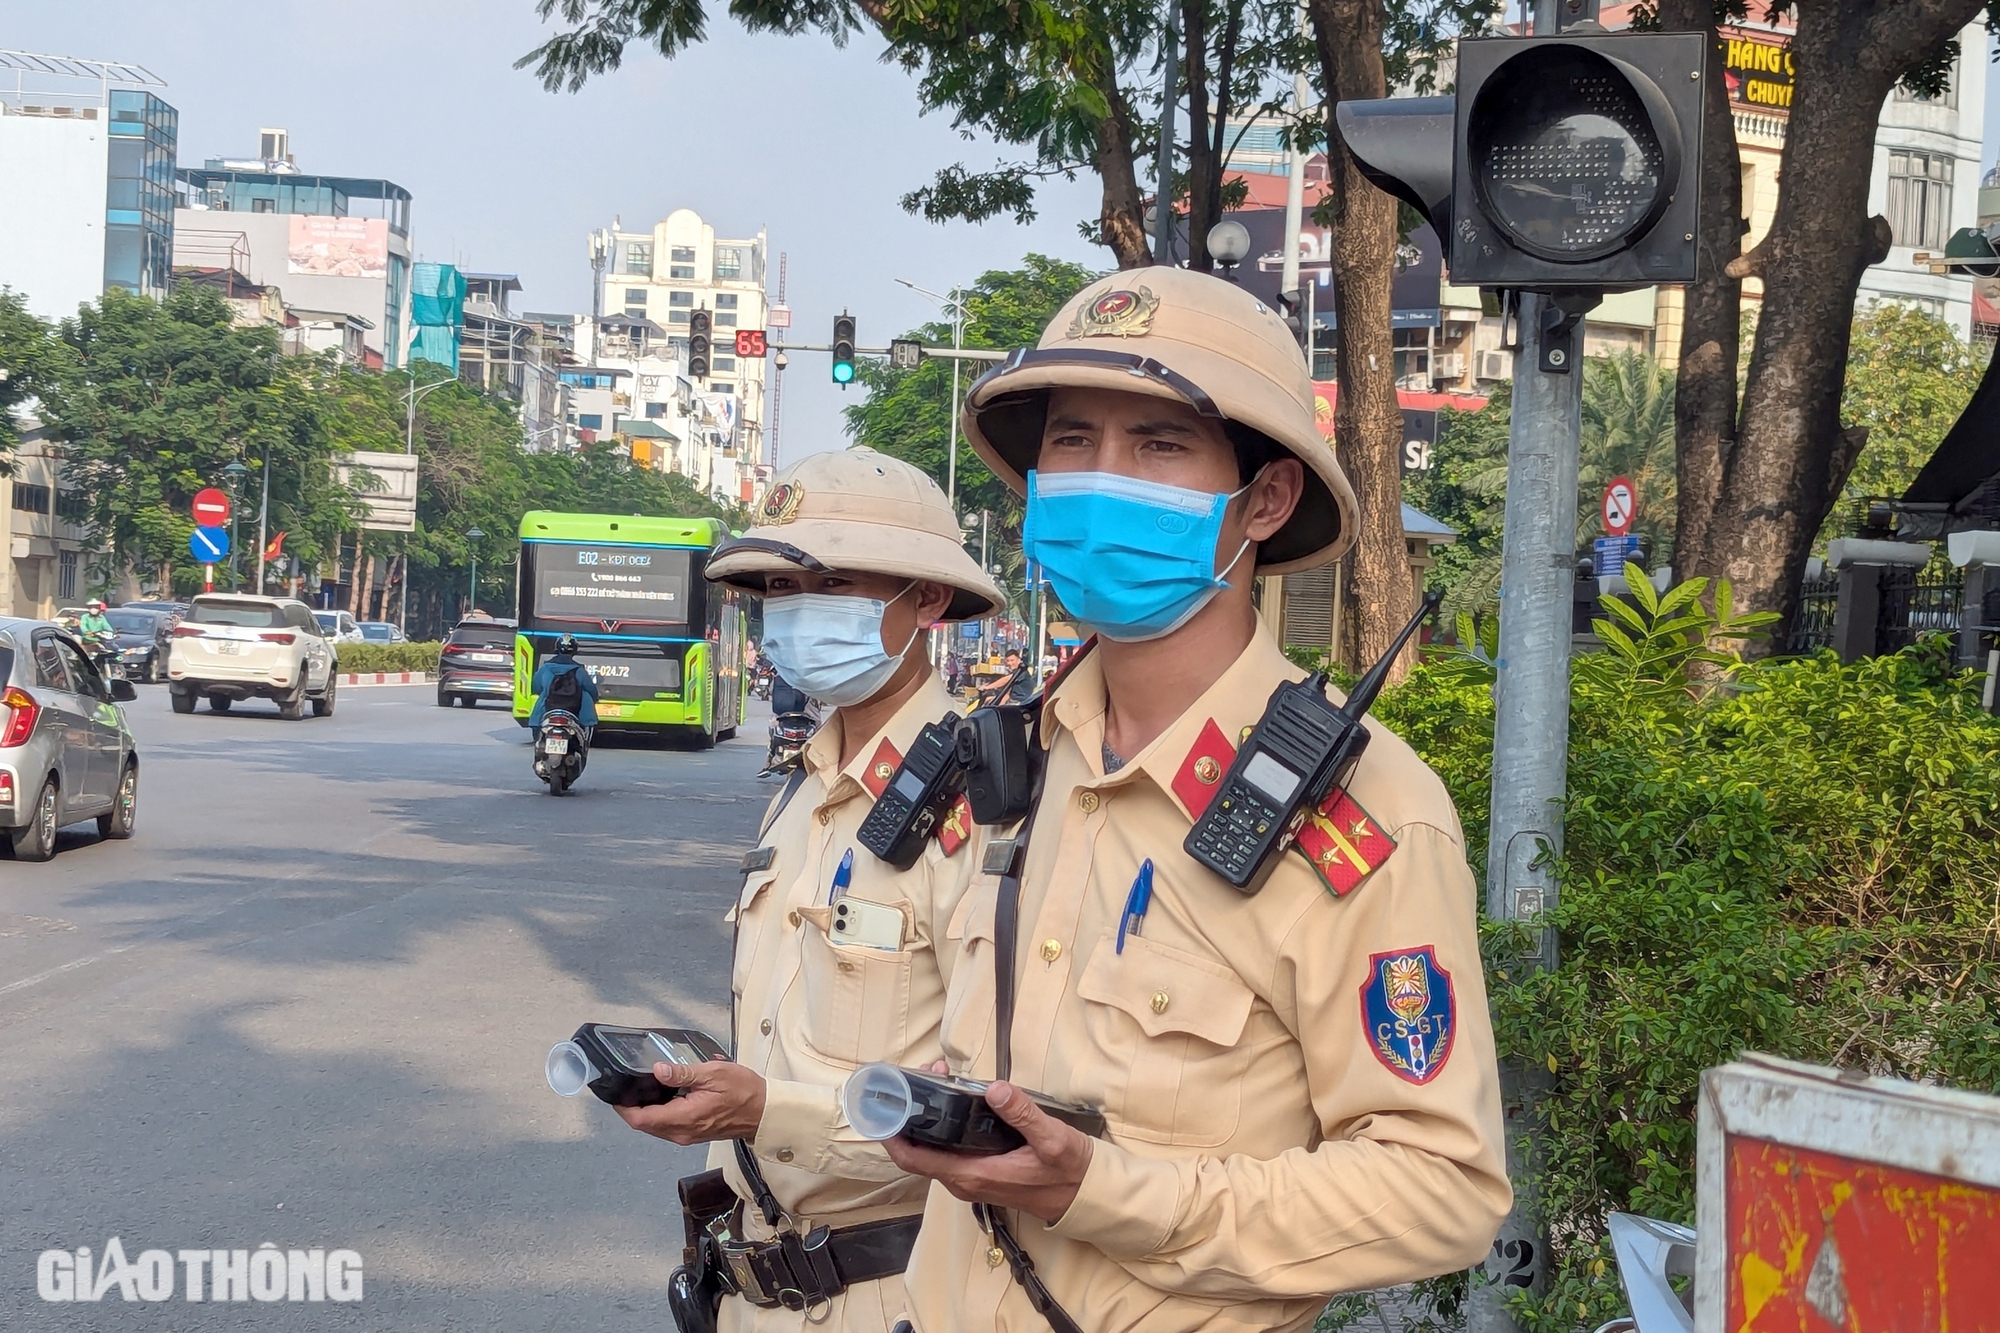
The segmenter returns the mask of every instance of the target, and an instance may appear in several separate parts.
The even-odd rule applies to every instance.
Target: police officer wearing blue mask
[[[1303,811],[1298,840],[1249,896],[1182,851],[1277,685],[1299,677],[1252,601],[1255,576],[1324,566],[1351,546],[1357,500],[1315,423],[1313,387],[1293,336],[1277,315],[1235,285],[1185,270],[1147,267],[1094,282],[1057,315],[1037,347],[1015,353],[969,391],[964,424],[977,453],[1027,500],[1024,552],[1095,640],[1047,689],[1038,738],[1047,750],[1036,812],[965,897],[941,1036],[949,1072],[992,1082],[985,1096],[1027,1145],[993,1157],[944,1153],[892,1138],[886,1146],[899,1166],[935,1179],[907,1283],[915,1333],[1308,1329],[1332,1293],[1399,1284],[1480,1261],[1509,1205],[1495,1059],[1478,951],[1474,887],[1457,815],[1439,778],[1381,722],[1347,784]],[[1021,1087],[1101,1110],[1106,1131],[1093,1138],[1042,1112]]]
[[[707,1261],[698,1265],[719,1333],[884,1333],[904,1305],[903,1276],[928,1187],[847,1126],[839,1095],[858,1063],[925,1064],[938,1058],[949,925],[978,864],[974,825],[961,802],[907,870],[880,861],[859,844],[857,832],[920,730],[957,708],[927,657],[927,633],[934,624],[991,615],[1004,600],[963,547],[956,515],[938,485],[910,464],[861,448],[810,455],[781,474],[755,507],[753,527],[715,551],[705,574],[762,598],[765,652],[781,679],[834,709],[806,746],[794,780],[774,798],[734,907],[733,1060],[655,1069],[687,1094],[659,1106],[620,1111],[632,1127],[677,1143],[711,1143],[710,1172],[682,1183]],[[821,1226],[829,1232],[812,1263],[799,1246]]]

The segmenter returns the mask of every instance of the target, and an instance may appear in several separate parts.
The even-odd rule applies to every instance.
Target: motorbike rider
[[[703,1234],[701,1252],[745,1244],[754,1248],[715,1277],[720,1333],[770,1330],[885,1333],[904,1306],[903,1274],[928,1187],[848,1127],[840,1089],[859,1063],[926,1064],[939,1058],[943,994],[957,949],[956,910],[979,865],[968,808],[956,806],[908,870],[898,870],[861,847],[856,833],[920,731],[956,709],[925,654],[931,625],[989,615],[1004,602],[993,582],[964,551],[956,516],[941,489],[917,468],[864,447],[810,455],[781,474],[754,511],[755,525],[712,555],[706,576],[763,596],[764,653],[785,680],[834,709],[803,750],[801,767],[775,799],[734,911],[734,1062],[655,1067],[656,1077],[688,1092],[662,1105],[618,1111],[633,1127],[680,1144],[709,1142],[711,1173],[681,1182],[691,1227],[719,1217],[728,1235]],[[829,1226],[833,1282],[791,1264],[784,1243]],[[831,924],[837,900],[872,929],[863,943],[835,942]],[[784,1231],[765,1213],[759,1194],[781,1208]]]
[[[79,618],[77,631],[91,657],[103,671],[117,660],[114,629],[105,613],[106,603],[100,598],[93,598],[87,604],[84,614]]]
[[[598,719],[595,707],[598,693],[595,677],[575,659],[579,644],[573,635],[565,633],[559,638],[553,653],[538,666],[530,687],[537,698],[528,720],[531,734],[536,741],[540,740],[542,720],[549,706],[549,694],[557,679],[564,675],[574,675],[581,700],[575,714],[583,729],[587,744]]]

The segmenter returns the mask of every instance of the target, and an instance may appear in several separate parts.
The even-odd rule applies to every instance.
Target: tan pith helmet
[[[908,463],[862,446],[810,455],[780,473],[753,508],[754,524],[740,537],[720,544],[706,566],[706,578],[761,594],[771,573],[826,572],[873,573],[942,583],[955,591],[941,620],[966,620],[993,614],[1004,607],[1004,596],[962,547],[958,520],[944,493],[929,476]]]
[[[1233,283],[1182,268],[1152,267],[1125,271],[1092,283],[1059,311],[1035,348],[1018,352],[974,383],[965,400],[962,423],[975,452],[1018,494],[1026,494],[1025,476],[1039,453],[1049,388],[1095,387],[1181,400],[1206,416],[1218,417],[1239,443],[1246,428],[1299,458],[1306,466],[1305,491],[1286,525],[1259,547],[1258,570],[1277,574],[1320,566],[1342,556],[1353,543],[1357,520],[1356,498],[1330,447],[1316,425],[1313,385],[1294,335],[1277,313]]]

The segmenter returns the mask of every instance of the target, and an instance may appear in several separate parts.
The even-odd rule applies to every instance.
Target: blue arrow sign
[[[194,558],[201,563],[215,563],[225,558],[231,548],[228,530],[220,527],[197,527],[190,536],[189,547]]]

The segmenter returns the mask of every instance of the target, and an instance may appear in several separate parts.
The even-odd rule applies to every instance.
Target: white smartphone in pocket
[[[902,947],[903,913],[896,907],[844,896],[833,905],[830,939],[835,943],[898,951]]]

